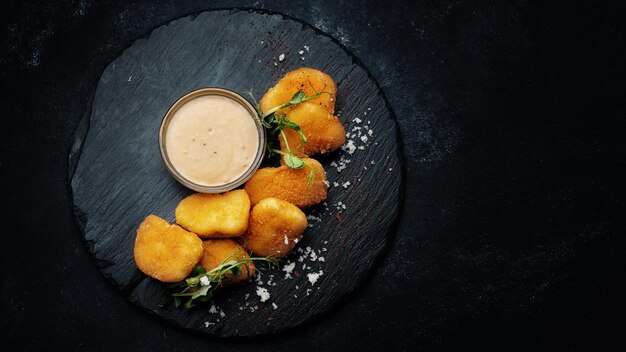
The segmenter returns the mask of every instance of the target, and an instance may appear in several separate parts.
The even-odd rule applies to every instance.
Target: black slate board
[[[95,91],[92,106],[77,129],[70,159],[70,174],[76,214],[88,247],[103,274],[133,302],[177,326],[214,336],[230,337],[272,334],[299,325],[329,310],[363,282],[392,237],[401,199],[402,166],[396,122],[378,86],[363,67],[343,48],[331,38],[298,21],[280,15],[238,10],[219,10],[182,18],[154,30],[147,39],[138,40],[105,69]],[[233,289],[216,297],[215,310],[205,307],[189,312],[159,305],[162,295],[161,284],[137,271],[132,253],[136,229],[145,216],[152,213],[173,221],[175,207],[182,198],[191,193],[169,176],[160,158],[157,143],[157,131],[162,118],[171,104],[186,92],[202,87],[217,86],[240,92],[252,88],[259,96],[286,72],[302,66],[313,67],[329,73],[338,84],[337,109],[347,131],[353,131],[355,145],[364,147],[350,155],[343,150],[319,159],[326,169],[330,183],[327,205],[321,205],[307,212],[322,221],[312,219],[303,239],[287,260],[297,263],[292,279],[285,279],[285,272],[275,268],[264,272],[257,282]],[[267,288],[271,295],[270,300],[262,304],[256,293],[257,285]],[[313,286],[309,281],[307,274],[324,272]],[[343,159],[349,161],[341,172],[335,165]],[[316,256],[310,254],[301,262],[297,260],[310,249]],[[356,127],[369,138],[363,142]],[[281,63],[277,58],[283,52],[286,57]],[[367,135],[366,125],[373,131],[372,135]]]

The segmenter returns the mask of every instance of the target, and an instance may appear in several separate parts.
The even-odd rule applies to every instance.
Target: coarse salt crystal
[[[296,263],[294,262],[286,264],[285,264],[282,269],[286,274],[285,277],[285,279],[293,277],[291,275],[295,267]]]
[[[353,154],[356,149],[356,147],[353,141],[354,140],[348,140],[347,144],[342,147],[342,149],[346,151],[351,155]]]
[[[348,188],[349,185],[350,187],[351,183],[350,181],[347,181],[343,183],[342,186],[344,188]]]
[[[363,121],[359,118],[355,118],[354,120],[353,118],[353,122],[357,123],[358,124],[359,124]]]
[[[260,301],[262,302],[266,302],[270,297],[270,295],[267,289],[263,287],[257,286],[256,290],[256,294],[260,297]]]
[[[303,55],[304,54],[304,50],[300,50],[299,52],[298,50],[298,54]]]
[[[307,45],[303,46],[306,51],[309,51],[310,47],[309,49],[309,46],[305,46]]]
[[[360,137],[360,140],[365,143],[366,141],[367,143],[368,137],[365,135],[364,135]]]
[[[323,275],[323,271],[321,269],[319,272],[315,273],[308,273],[307,275],[309,282],[313,285],[317,282],[320,276]]]
[[[284,239],[284,244],[288,244],[289,242],[289,240],[287,236],[285,234]],[[268,283],[269,285],[269,280]]]
[[[272,306],[274,310],[278,308],[278,306],[274,303],[272,303]]]
[[[278,60],[279,58],[280,63],[281,62],[285,59],[285,54],[283,53],[284,54],[280,54]]]
[[[210,281],[208,277],[207,276],[203,276],[200,278],[200,282],[201,286],[209,286],[210,288]]]

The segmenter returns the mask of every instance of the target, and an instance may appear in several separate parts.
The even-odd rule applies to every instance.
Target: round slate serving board
[[[147,39],[138,40],[104,70],[96,89],[91,107],[78,127],[70,158],[70,174],[76,215],[87,245],[103,274],[136,304],[178,326],[214,336],[228,337],[272,334],[299,325],[327,311],[346,298],[367,276],[393,235],[400,202],[402,170],[396,122],[378,86],[364,68],[343,48],[329,37],[298,21],[279,15],[243,10],[218,10],[178,19],[154,30]],[[139,272],[132,256],[136,228],[148,214],[156,214],[173,222],[176,204],[192,192],[176,182],[168,173],[160,158],[157,142],[157,132],[162,118],[172,103],[187,92],[201,87],[216,86],[242,92],[251,88],[259,97],[286,72],[304,66],[317,68],[330,74],[338,84],[337,110],[356,148],[352,154],[343,150],[318,158],[326,169],[330,186],[327,203],[307,211],[310,225],[297,248],[280,267],[265,271],[255,282],[223,292],[216,297],[213,309],[209,306],[187,311],[169,306],[161,308],[162,285]],[[270,292],[270,299],[262,303],[256,292],[258,285]],[[282,268],[296,263],[290,278]],[[310,274],[321,274],[313,285],[309,279]],[[284,61],[279,61],[279,54],[285,54]]]

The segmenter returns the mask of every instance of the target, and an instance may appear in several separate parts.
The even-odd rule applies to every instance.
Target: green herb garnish
[[[181,305],[186,309],[190,309],[200,302],[209,302],[213,296],[214,289],[221,285],[228,280],[227,274],[238,275],[242,273],[242,265],[250,277],[250,269],[249,264],[254,261],[261,262],[266,262],[275,265],[279,262],[275,257],[237,257],[242,252],[238,249],[227,257],[215,268],[207,272],[202,266],[196,266],[185,280],[171,285],[167,287],[167,291],[162,302],[162,307],[172,301],[177,309]]]
[[[251,90],[246,92],[254,102],[260,119],[268,134],[267,153],[268,158],[272,158],[275,155],[282,155],[284,161],[287,166],[294,169],[301,169],[306,165],[310,170],[307,180],[310,187],[313,183],[315,174],[313,167],[304,161],[294,153],[289,145],[284,129],[288,128],[297,132],[301,139],[300,147],[307,142],[307,137],[301,130],[300,126],[296,123],[287,119],[285,114],[277,114],[277,111],[290,106],[296,105],[303,102],[315,99],[325,92],[324,90],[310,96],[306,96],[304,92],[300,90],[294,94],[290,101],[270,109],[265,112],[261,111],[259,103],[256,100]],[[282,151],[276,144],[279,136],[283,139],[285,146],[286,152]]]

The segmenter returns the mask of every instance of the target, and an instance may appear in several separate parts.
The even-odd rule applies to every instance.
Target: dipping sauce
[[[219,186],[235,181],[247,172],[255,162],[259,148],[259,129],[250,111],[236,101],[228,97],[219,95],[200,95],[186,102],[175,111],[170,120],[165,133],[164,146],[171,165],[182,176],[193,183],[203,186]]]

